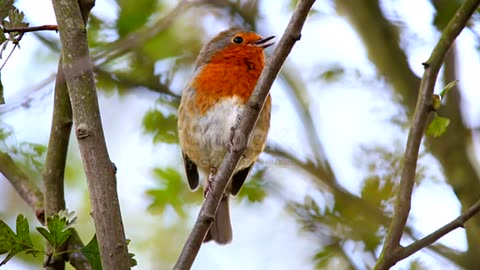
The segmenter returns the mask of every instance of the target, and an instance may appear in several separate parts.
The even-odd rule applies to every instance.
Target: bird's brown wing
[[[235,174],[233,175],[231,183],[231,188],[230,193],[233,195],[237,195],[239,191],[244,183],[253,164],[252,165],[246,168],[239,171]]]
[[[184,152],[182,152],[185,168],[186,173],[188,182],[191,189],[194,190],[199,186],[199,177],[197,167],[195,163],[191,160],[189,158]]]

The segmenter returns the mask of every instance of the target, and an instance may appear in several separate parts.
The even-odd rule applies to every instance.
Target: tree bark
[[[72,107],[75,130],[86,175],[91,199],[93,217],[99,246],[103,269],[112,270],[130,269],[130,265],[116,187],[115,169],[109,157],[103,132],[93,74],[92,65],[89,54],[85,24],[82,19],[82,15],[79,5],[76,1],[52,0],[58,24],[62,48],[62,63]]]

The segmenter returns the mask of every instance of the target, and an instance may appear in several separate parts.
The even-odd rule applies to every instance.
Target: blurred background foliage
[[[368,269],[373,266],[392,214],[392,202],[398,183],[408,122],[414,109],[421,74],[414,70],[412,57],[423,38],[412,36],[416,33],[392,0],[327,0],[317,2],[307,24],[334,17],[344,19],[360,39],[371,66],[367,67],[348,65],[349,59],[339,59],[335,62],[319,61],[309,70],[292,60],[287,62],[277,81],[285,99],[276,104],[288,103],[297,134],[304,139],[300,150],[270,138],[266,151],[236,201],[244,207],[255,207],[273,196],[308,235],[305,240],[313,244],[315,250],[307,252],[313,267],[320,269]],[[202,200],[202,192],[191,192],[186,185],[177,147],[176,112],[182,87],[192,72],[193,62],[202,45],[220,29],[233,25],[240,25],[263,34],[281,34],[274,22],[267,22],[271,5],[281,5],[284,14],[290,14],[297,1],[190,0],[186,1],[141,0],[115,0],[97,4],[89,20],[88,34],[99,94],[107,99],[131,98],[137,95],[147,95],[150,102],[143,114],[143,121],[138,126],[144,144],[156,148],[157,161],[147,174],[149,185],[143,189],[147,203],[142,211],[147,209],[153,224],[142,240],[131,236],[130,252],[136,253],[140,269],[144,269],[141,254],[145,253],[154,269],[170,269],[191,226],[191,222]],[[396,135],[387,138],[387,143],[374,142],[357,146],[352,161],[361,181],[352,186],[338,175],[344,175],[327,150],[336,147],[328,145],[321,131],[323,117],[315,109],[320,95],[318,89],[323,86],[341,88],[371,88],[383,103],[395,112],[388,116],[388,128]],[[463,209],[467,208],[479,198],[478,156],[472,154],[479,126],[462,108],[462,85],[457,85],[439,112],[452,120],[447,132],[440,138],[426,138],[417,173],[417,187],[424,181],[447,184]],[[49,76],[40,83],[31,85],[30,90],[20,101],[0,107],[0,151],[10,154],[22,170],[41,187],[47,140],[42,144],[16,140],[15,129],[1,120],[29,107],[50,102],[53,77]],[[466,225],[466,248],[462,250],[443,244],[435,244],[419,257],[409,260],[401,269],[430,269],[423,256],[439,259],[455,269],[480,269],[480,215]],[[79,218],[78,228],[85,243],[93,233],[87,192],[81,163],[74,140],[71,140],[66,176],[67,194]],[[425,28],[436,37],[463,1],[447,0],[424,1],[433,8],[433,18]],[[10,188],[2,193],[0,218],[11,223],[19,213],[30,214],[31,223],[35,217]],[[34,36],[43,46],[33,60],[54,66],[59,53],[58,35],[38,32]],[[454,46],[446,60],[439,86],[458,78],[458,49]],[[409,222],[405,241],[410,241],[423,236],[413,222]],[[476,13],[468,29],[478,37],[473,46],[479,47],[478,36],[480,13]],[[339,125],[354,125],[356,107],[344,107],[341,98],[337,110],[350,111],[352,123],[344,122]],[[40,265],[42,258],[19,257],[34,269]],[[290,194],[292,181],[301,182],[308,190]],[[329,36],[318,36],[318,42],[329,42]],[[309,51],[321,57],[329,51]],[[283,110],[284,105],[277,105],[273,113]],[[119,167],[119,171],[138,169]],[[122,108],[121,112],[128,113],[130,108]],[[121,122],[125,116],[117,115]],[[270,134],[278,138],[283,134]],[[141,160],[143,156],[130,156]],[[165,157],[174,154],[175,159]]]

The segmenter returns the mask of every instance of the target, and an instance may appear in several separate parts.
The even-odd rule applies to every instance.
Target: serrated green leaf
[[[454,80],[454,81],[449,82],[440,93],[441,94],[439,94],[442,100],[443,100],[445,95],[447,95],[450,90],[458,83],[458,80]]]
[[[3,254],[8,252],[12,249],[13,243],[12,239],[13,240],[15,236],[14,232],[13,232],[7,224],[2,220],[0,220],[0,254]]]
[[[67,217],[57,214],[47,218],[47,229],[41,227],[37,227],[38,232],[43,235],[53,248],[55,249],[65,243],[73,232],[73,228],[70,227],[71,223],[67,218]]]
[[[450,122],[450,119],[443,117],[441,117],[436,115],[435,117],[429,125],[426,131],[426,135],[429,136],[436,138],[444,134]]]
[[[99,251],[99,248],[97,240],[96,235],[94,235],[90,242],[84,247],[80,250],[83,255],[87,258],[90,263],[92,270],[102,270],[101,259]]]
[[[17,237],[21,242],[30,246],[33,246],[32,242],[30,238],[29,224],[27,219],[22,215],[19,215],[17,218],[16,225]]]
[[[8,253],[5,259],[1,263],[0,261],[0,266],[6,264],[12,257],[21,252],[26,251],[30,253],[35,254],[40,252],[34,248],[29,234],[29,225],[27,219],[22,215],[17,215],[16,228],[17,232],[16,234],[2,221],[0,221],[0,254]]]
[[[8,15],[9,21],[9,23],[7,29],[10,28],[16,28],[27,27],[29,23],[23,22],[24,18],[25,17],[23,12],[22,12],[16,8],[14,8],[10,10]]]
[[[12,0],[1,0],[0,3],[0,20],[1,20],[5,19],[8,15],[10,10],[14,8],[13,3],[15,2]]]
[[[38,227],[36,228],[39,233],[53,246],[53,244],[55,241],[53,237],[50,232],[46,229],[42,227]]]

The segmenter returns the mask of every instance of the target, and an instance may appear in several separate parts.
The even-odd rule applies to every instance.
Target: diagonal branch
[[[428,235],[423,238],[416,241],[402,249],[401,251],[396,253],[396,259],[397,261],[401,260],[430,245],[445,235],[458,228],[464,228],[466,222],[480,211],[480,200],[475,203],[475,204],[462,214],[458,217],[449,223],[440,228],[434,232]]]
[[[238,163],[246,148],[246,144],[238,142],[243,142],[247,141],[260,113],[270,89],[282,65],[296,41],[300,39],[302,27],[315,0],[304,0],[299,2],[285,31],[272,57],[263,71],[255,88],[244,110],[241,115],[239,124],[232,132],[232,145],[229,149],[213,181],[213,192],[207,193],[207,196],[202,206],[198,217],[193,229],[182,250],[174,269],[179,270],[190,269],[200,248],[203,240],[212,222],[220,202],[213,194],[223,194]]]
[[[439,71],[448,50],[455,39],[465,26],[467,22],[479,4],[480,0],[471,0],[465,2],[457,12],[443,32],[429,59],[424,63],[425,71],[420,86],[418,99],[410,131],[408,136],[400,185],[394,208],[394,213],[391,225],[388,231],[383,249],[379,259],[374,269],[388,269],[398,261],[393,255],[403,249],[400,245],[400,241],[407,221],[411,206],[411,197],[415,180],[415,175],[419,149],[430,112],[434,88]]]
[[[11,157],[6,153],[0,151],[0,172],[12,185],[22,198],[30,207],[34,211],[36,216],[40,223],[44,224],[44,210],[43,205],[44,201],[42,192],[15,163]]]

